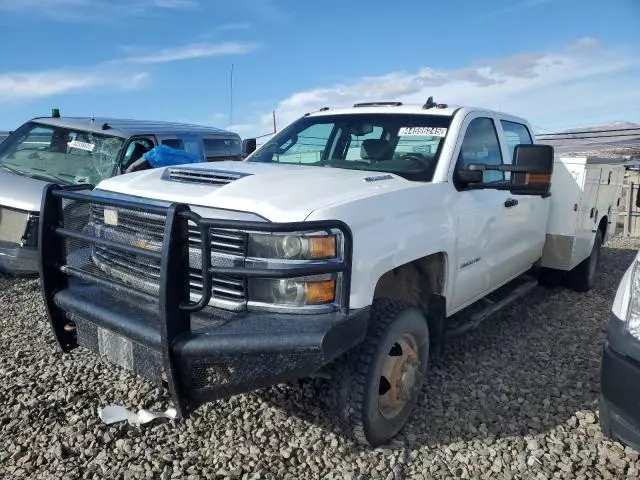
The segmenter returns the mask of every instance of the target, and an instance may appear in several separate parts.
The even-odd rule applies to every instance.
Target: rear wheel
[[[429,337],[427,320],[421,310],[392,300],[380,299],[374,302],[372,316],[364,342],[352,352],[337,360],[334,366],[334,378],[338,394],[337,403],[341,423],[346,433],[361,444],[376,445],[388,442],[402,429],[415,405],[427,370],[429,355]]]
[[[566,286],[573,290],[583,292],[590,290],[595,285],[600,259],[600,251],[603,239],[602,233],[599,229],[595,235],[594,242],[590,255],[582,262],[572,270],[568,274],[566,278]]]

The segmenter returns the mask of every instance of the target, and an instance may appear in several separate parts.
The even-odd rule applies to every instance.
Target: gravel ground
[[[449,346],[442,362],[431,369],[418,406],[406,428],[392,445],[374,450],[357,446],[333,431],[322,413],[328,384],[321,380],[301,382],[292,386],[281,386],[207,405],[187,420],[137,428],[126,425],[103,426],[97,417],[97,409],[112,402],[132,408],[166,409],[168,400],[154,387],[80,349],[69,357],[57,352],[44,313],[37,282],[0,276],[0,478],[189,478],[338,478],[342,479],[503,478],[639,478],[640,470],[639,454],[603,438],[598,424],[597,403],[601,346],[611,303],[619,280],[640,245],[640,241],[617,238],[603,252],[603,264],[598,287],[587,294],[539,289],[515,306]]]

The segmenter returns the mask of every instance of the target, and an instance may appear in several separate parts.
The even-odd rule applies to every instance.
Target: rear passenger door
[[[546,235],[550,204],[550,198],[544,198],[534,195],[517,195],[509,194],[510,197],[517,201],[517,208],[513,209],[512,213],[518,213],[514,219],[514,226],[515,230],[512,234],[512,246],[514,258],[519,258],[520,262],[514,262],[513,275],[517,269],[521,270],[536,262],[542,256]],[[532,135],[527,125],[506,119],[499,119],[499,130],[502,136],[503,152],[506,159],[505,163],[513,163],[514,150],[517,144],[533,144]]]

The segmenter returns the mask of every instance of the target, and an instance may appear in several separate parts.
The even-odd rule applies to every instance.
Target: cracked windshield
[[[0,169],[48,181],[54,181],[66,184],[95,184],[113,175],[124,142],[122,138],[98,134],[81,130],[77,130],[30,123],[23,128],[16,136],[0,144]]]

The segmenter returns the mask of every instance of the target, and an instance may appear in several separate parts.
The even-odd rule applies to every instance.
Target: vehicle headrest
[[[145,153],[149,150],[149,149],[140,143],[135,143],[135,145],[133,151],[131,155],[131,159],[135,161],[136,160],[140,158]]]
[[[392,155],[390,143],[383,139],[367,139],[362,141],[361,150],[361,158],[363,159],[378,160],[389,159]]]

